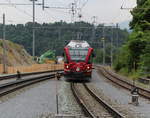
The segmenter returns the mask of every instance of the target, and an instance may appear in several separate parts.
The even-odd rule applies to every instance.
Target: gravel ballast
[[[131,103],[131,96],[130,92],[120,87],[116,86],[114,85],[116,84],[113,84],[99,73],[96,71],[94,71],[93,74],[93,85],[95,86],[107,96],[117,103],[121,106],[125,108],[130,110],[130,112],[131,112],[138,118],[150,118],[150,112],[149,114],[150,105],[150,101],[146,99],[140,97],[139,100],[139,106],[135,106],[129,103]]]

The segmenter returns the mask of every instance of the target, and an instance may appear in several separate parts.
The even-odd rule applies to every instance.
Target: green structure
[[[56,58],[54,51],[50,50],[48,50],[48,51],[41,55],[39,59],[39,63],[41,64],[46,63],[51,63],[55,62]]]

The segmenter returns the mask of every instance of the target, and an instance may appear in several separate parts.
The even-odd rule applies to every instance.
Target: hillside
[[[10,66],[14,66],[29,65],[34,64],[33,60],[32,62],[32,57],[27,53],[23,46],[17,44],[7,40],[5,40],[5,42],[7,50],[6,49],[7,57],[7,65]],[[2,40],[1,38],[0,40],[0,64],[2,64],[3,51]]]

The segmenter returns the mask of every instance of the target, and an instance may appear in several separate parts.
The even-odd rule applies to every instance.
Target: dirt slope
[[[27,53],[23,46],[17,44],[7,40],[5,40],[6,47],[7,61],[7,65],[10,66],[19,66],[26,65],[30,65],[35,63],[36,62],[32,61],[32,57]],[[3,52],[3,46],[2,39],[0,39],[0,64],[2,64]]]

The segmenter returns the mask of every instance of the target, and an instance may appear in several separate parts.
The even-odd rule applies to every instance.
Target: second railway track
[[[101,66],[97,66],[100,71],[104,76],[105,77],[114,83],[126,89],[131,91],[133,87],[137,87],[139,91],[139,95],[140,95],[150,100],[150,90],[145,89],[139,86],[133,85],[133,83],[128,81],[127,80],[123,78],[118,75],[115,74],[111,72],[105,68]]]
[[[24,73],[20,73],[21,77],[23,77],[33,75],[37,75],[42,74],[56,72],[60,72],[64,70],[61,69],[59,70],[54,70],[44,71],[34,72]],[[18,75],[16,74],[9,74],[11,75],[6,75],[0,76],[0,81],[8,79],[12,79],[17,78]]]
[[[96,118],[107,118],[105,117],[110,118],[125,118],[124,116],[115,109],[113,108],[98,96],[84,83],[84,84],[71,83],[71,88],[74,95],[78,102],[82,108],[84,112],[87,117]]]
[[[15,81],[10,82],[3,84],[0,85],[0,97],[1,97],[7,94],[17,90],[19,89],[35,83],[50,79],[55,78],[56,75],[54,73],[50,73],[48,76],[48,74],[40,76],[32,77],[31,77],[27,79],[22,79]],[[60,74],[62,74],[61,72]]]

